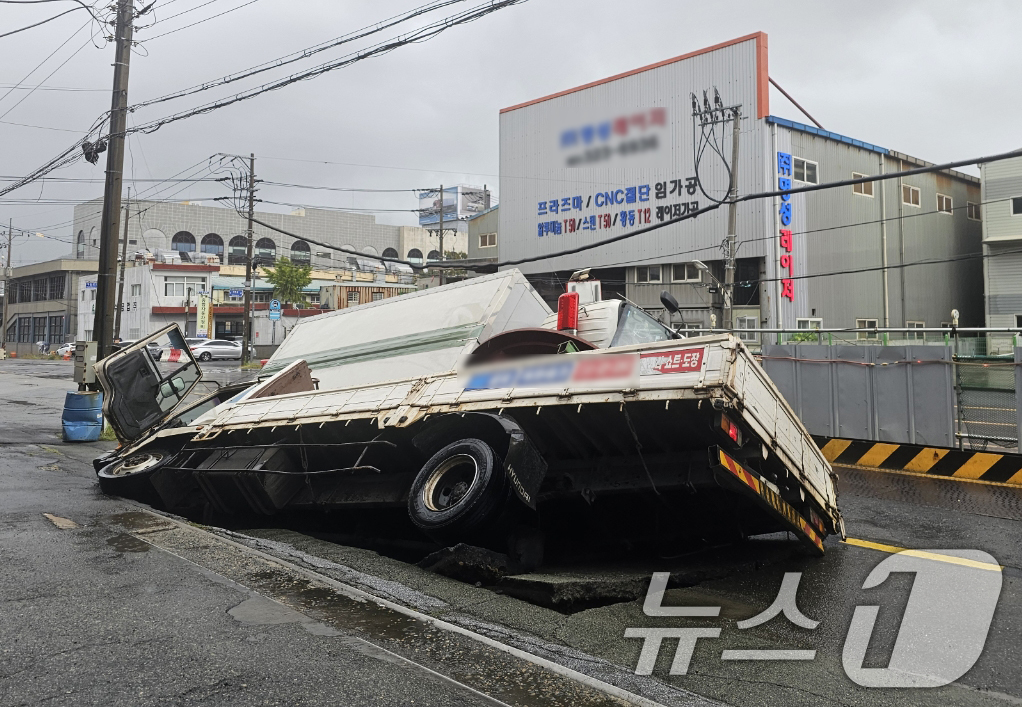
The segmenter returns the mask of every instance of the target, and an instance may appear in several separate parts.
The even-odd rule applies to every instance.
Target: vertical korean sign
[[[780,297],[792,303],[795,298],[793,273],[792,238],[792,231],[790,227],[792,220],[792,203],[790,194],[782,194],[779,215],[781,227],[778,235],[781,254],[779,259]],[[791,189],[792,165],[792,157],[790,153],[777,152],[778,191]]]
[[[211,338],[212,320],[212,315],[211,298],[209,293],[200,293],[198,296],[196,312],[197,313],[195,338]]]

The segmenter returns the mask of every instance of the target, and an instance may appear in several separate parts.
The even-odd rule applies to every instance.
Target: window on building
[[[496,247],[496,233],[489,233],[485,234],[479,234],[479,247],[481,248]]]
[[[1022,314],[1016,314],[1015,317],[1015,327],[1018,328],[1022,329]]]
[[[740,340],[748,342],[756,342],[758,339],[758,334],[755,332],[741,330],[749,330],[757,328],[758,320],[758,316],[740,316],[735,318],[735,327],[738,331],[738,335]]]
[[[84,333],[85,335],[85,341],[92,341],[93,339],[93,330],[90,330],[86,329]]]
[[[89,299],[94,302],[96,298],[97,288],[91,288],[88,290],[89,294]]]
[[[180,276],[174,277],[169,276],[165,278],[165,296],[174,297],[186,297],[188,290],[191,290],[193,299],[200,291],[205,291],[205,278],[197,277],[184,277]]]
[[[799,330],[818,330],[822,328],[823,324],[822,318],[808,317],[810,318],[798,318],[796,321],[796,328]]]
[[[976,203],[971,202],[967,202],[967,213],[968,219],[972,220],[981,221],[981,214],[980,205]]]
[[[53,343],[64,343],[64,316],[49,316],[49,333],[46,341]]]
[[[83,259],[85,256],[85,235],[83,231],[79,231],[77,235],[76,242],[76,257],[79,259]]]
[[[45,278],[41,278],[33,280],[33,292],[32,301],[45,301],[48,297],[48,280]]]
[[[33,329],[32,342],[41,341],[46,341],[48,336],[47,327],[47,317],[43,316],[44,317],[33,317]]]
[[[407,259],[412,261],[422,262],[422,252],[418,249],[414,248],[409,250],[407,255]]]
[[[1018,215],[1022,215],[1022,196],[1011,198],[1010,203],[1010,212],[1013,216]]]
[[[648,282],[657,283],[661,282],[661,267],[658,265],[652,265],[648,266],[637,266],[635,271],[636,273],[636,283],[644,283]]]
[[[183,252],[194,252],[196,243],[194,235],[186,231],[177,232],[172,238],[171,245],[172,250]]]
[[[920,205],[920,189],[907,185],[902,185],[902,204],[919,207]]]
[[[798,157],[793,157],[793,178],[798,181],[811,184],[818,184],[818,163],[806,160]]]
[[[276,257],[276,244],[271,238],[261,238],[256,242],[253,260],[253,265],[274,265]]]
[[[306,241],[298,240],[291,244],[291,260],[297,264],[306,265],[311,264],[311,250],[309,245]]]
[[[200,248],[202,252],[216,255],[222,259],[224,252],[224,245],[223,240],[217,233],[207,233],[201,240]]]
[[[878,327],[878,319],[861,318],[856,318],[856,329],[874,329]],[[874,331],[861,331],[857,333],[857,339],[878,339],[878,334]]]
[[[235,236],[229,240],[228,249],[227,261],[229,265],[244,265],[247,257],[247,238],[244,236]]]
[[[381,292],[373,292],[372,295],[372,300],[373,302],[380,301],[383,299],[383,293]]]
[[[359,292],[356,290],[349,290],[347,293],[347,302],[348,306],[354,306],[359,304]]]
[[[938,212],[944,213],[949,215],[953,213],[953,204],[952,197],[937,193],[936,197],[937,201],[937,208]]]
[[[440,253],[436,250],[431,250],[427,255],[427,261],[440,261],[441,257]]]
[[[398,252],[393,248],[389,248],[384,249],[383,253],[383,257],[394,258],[398,258],[399,256]]]
[[[132,296],[141,296],[141,284],[131,284],[130,295]]]
[[[86,293],[85,289],[80,292],[80,297],[81,301],[85,301]]]
[[[692,263],[677,263],[672,266],[672,282],[697,282],[701,281],[701,271]]]
[[[906,338],[909,340],[918,340],[920,341],[925,340],[925,332],[908,332]],[[906,326],[911,329],[921,329],[925,327],[925,321],[910,321],[906,321]]]
[[[18,284],[18,301],[21,303],[32,302],[32,280],[21,280]]]
[[[23,343],[27,343],[31,342],[31,326],[32,322],[31,318],[23,317],[18,319],[17,326],[18,324],[18,342]]]
[[[874,196],[873,187],[873,182],[866,182],[853,185],[853,193],[865,196],[872,197]],[[870,175],[852,172],[852,179],[858,179],[866,177]]]
[[[66,279],[66,275],[62,274],[49,277],[49,293],[48,298],[52,300],[64,298]]]
[[[252,297],[254,302],[263,303],[267,303],[271,301],[272,297],[272,291],[262,291],[260,292],[253,292]]]

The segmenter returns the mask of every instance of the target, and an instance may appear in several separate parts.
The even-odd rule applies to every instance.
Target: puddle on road
[[[150,548],[149,544],[133,536],[126,533],[120,533],[106,540],[107,544],[119,552],[123,553],[132,552],[136,553],[141,552],[147,552]]]
[[[153,514],[140,511],[132,511],[109,516],[105,520],[109,521],[127,530],[142,531],[149,531],[168,527],[170,522],[160,517]]]

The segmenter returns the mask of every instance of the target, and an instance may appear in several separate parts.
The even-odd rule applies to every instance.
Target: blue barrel
[[[62,417],[63,440],[67,442],[92,442],[98,440],[103,430],[102,393],[90,391],[81,392],[77,391],[67,391]]]

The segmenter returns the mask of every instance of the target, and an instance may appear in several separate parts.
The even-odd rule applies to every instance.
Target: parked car
[[[149,341],[146,345],[156,361],[161,361],[163,354],[163,349],[157,341]],[[114,350],[125,350],[139,342],[136,340],[123,340],[114,343]]]
[[[56,352],[58,356],[62,357],[69,354],[73,354],[76,345],[72,342],[61,345]]]
[[[404,508],[413,524],[439,544],[502,545],[520,560],[517,539],[536,534],[583,533],[593,542],[639,545],[659,551],[737,540],[749,535],[788,531],[814,554],[823,554],[825,536],[844,533],[832,469],[796,415],[744,344],[735,336],[720,334],[686,339],[628,302],[591,297],[580,306],[578,292],[562,294],[556,316],[519,271],[510,270],[310,318],[295,327],[267,363],[257,384],[182,426],[149,431],[169,418],[203,375],[194,358],[200,347],[184,352],[172,371],[150,365],[138,349],[112,355],[97,364],[96,375],[104,390],[104,413],[123,445],[93,463],[106,492],[144,499],[170,511],[199,507],[221,514],[281,511]],[[159,334],[175,340],[182,335],[174,324]]]
[[[232,359],[241,360],[243,348],[241,342],[218,339],[187,339],[188,347],[197,360],[205,362],[215,359]],[[254,347],[250,346],[250,358],[254,357]],[[193,344],[194,340],[198,342]]]

